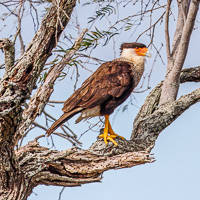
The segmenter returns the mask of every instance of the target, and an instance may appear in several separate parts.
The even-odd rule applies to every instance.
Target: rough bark
[[[52,5],[43,20],[40,27],[32,41],[23,55],[13,67],[9,66],[9,70],[6,69],[6,74],[1,81],[0,88],[0,162],[0,199],[26,199],[32,189],[26,186],[28,180],[24,177],[24,173],[20,168],[14,152],[14,136],[22,119],[22,103],[29,98],[32,91],[36,87],[36,82],[43,68],[46,61],[51,54],[52,49],[55,47],[60,35],[70,19],[70,17],[76,2],[75,0],[61,0],[58,5]]]
[[[181,72],[180,77],[180,83],[191,82],[199,82],[200,80],[199,81],[200,73],[200,66],[198,66],[196,67],[183,69]]]
[[[7,73],[10,72],[14,64],[15,58],[15,50],[14,43],[8,39],[1,39],[0,42],[0,49],[2,49],[4,53],[5,67],[5,69]]]
[[[136,143],[135,146],[137,150],[143,151],[144,149],[149,153],[154,146],[156,139],[162,131],[174,121],[185,111],[191,106],[196,103],[200,101],[200,89],[197,89],[188,94],[181,97],[175,101],[163,104],[164,105],[159,106],[160,98],[162,90],[163,82],[162,82],[156,86],[147,97],[143,105],[137,115],[134,121],[134,128],[132,133],[131,140]],[[180,79],[180,83],[193,82],[200,82],[200,67],[195,67],[191,68],[187,68],[181,71]]]
[[[25,200],[31,193],[33,188],[40,184],[49,185],[55,185],[71,187],[93,182],[99,182],[102,178],[102,173],[110,169],[116,169],[130,167],[142,164],[154,162],[154,158],[151,157],[150,152],[154,145],[159,134],[180,115],[191,106],[200,100],[200,88],[175,100],[159,105],[160,99],[162,95],[163,82],[157,85],[147,97],[136,118],[135,117],[133,132],[130,140],[122,140],[117,137],[118,147],[109,142],[107,146],[102,139],[98,139],[88,150],[83,150],[76,148],[69,149],[64,151],[51,150],[45,147],[40,146],[38,142],[40,137],[29,143],[25,146],[15,150],[15,145],[24,134],[36,117],[41,113],[53,90],[53,86],[54,82],[64,67],[66,62],[70,60],[74,53],[79,48],[80,40],[83,38],[84,32],[76,42],[72,50],[66,54],[62,61],[58,65],[54,65],[50,70],[42,86],[38,88],[35,94],[31,99],[27,108],[23,110],[21,107],[24,101],[28,99],[35,87],[39,75],[42,70],[47,59],[51,54],[52,49],[55,47],[60,35],[67,24],[76,2],[75,0],[61,0],[59,5],[53,5],[48,11],[41,24],[41,26],[24,54],[14,66],[14,61],[8,58],[6,74],[0,84],[0,199],[8,199]],[[180,82],[183,83],[192,81],[196,82],[200,82],[200,67],[183,69],[180,75]],[[172,48],[172,54],[178,55],[178,46],[181,41],[179,30],[190,18],[182,12],[179,26],[177,30]],[[191,1],[196,5],[198,1]]]
[[[152,162],[155,160],[147,154],[149,153],[141,152],[124,153],[123,155],[106,156],[98,155],[93,152],[89,150],[83,150],[75,148],[70,149],[63,151],[49,150],[48,148],[42,147],[38,144],[37,139],[17,151],[16,154],[17,157],[22,170],[25,174],[26,178],[29,179],[30,187],[33,187],[30,185],[37,185],[41,184],[50,185],[75,186],[87,183],[100,181],[102,177],[102,173],[107,170],[112,169],[120,168],[129,167],[146,163]]]

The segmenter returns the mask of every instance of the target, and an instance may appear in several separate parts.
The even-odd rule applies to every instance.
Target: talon
[[[101,138],[103,138],[106,145],[107,145],[108,141],[108,140],[112,142],[116,147],[118,144],[114,139],[117,137],[120,137],[123,141],[125,138],[121,136],[120,136],[114,132],[109,121],[109,115],[105,115],[105,124],[104,133],[99,135],[98,137]]]
[[[124,140],[126,139],[122,136],[116,135],[119,137],[123,140]]]
[[[118,143],[110,136],[109,135],[107,139],[111,141],[115,146],[118,146]]]

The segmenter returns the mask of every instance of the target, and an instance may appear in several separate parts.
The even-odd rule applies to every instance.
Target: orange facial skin
[[[142,56],[146,56],[147,51],[148,53],[148,48],[144,47],[145,48],[135,48],[135,51],[137,55]]]

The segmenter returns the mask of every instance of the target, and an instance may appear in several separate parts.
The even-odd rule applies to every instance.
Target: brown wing
[[[63,111],[65,112],[69,112],[74,109],[80,107],[84,109],[87,108],[91,108],[103,104],[112,98],[119,98],[124,95],[127,90],[133,89],[133,76],[130,64],[126,62],[122,61],[110,61],[112,62],[107,62],[101,65],[82,85],[78,90],[76,90],[72,96],[68,98],[64,104]]]

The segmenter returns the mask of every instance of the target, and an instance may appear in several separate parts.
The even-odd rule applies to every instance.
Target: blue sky
[[[199,103],[189,109],[161,133],[152,152],[157,160],[153,163],[139,166],[127,169],[115,170],[111,170],[103,174],[103,178],[101,183],[94,183],[72,188],[65,188],[61,199],[86,200],[103,200],[112,199],[119,200],[123,199],[152,200],[161,200],[177,199],[186,200],[191,199],[196,200],[200,200],[200,193],[199,189],[200,183],[200,175],[199,171],[200,165],[200,160],[199,156],[200,150],[200,144],[199,146],[200,136],[199,126],[200,120],[200,114]],[[115,131],[121,135],[128,139],[131,134],[133,120],[144,100],[146,96],[150,91],[143,93],[134,93],[134,105],[129,105],[127,112],[114,113],[111,118],[111,122]],[[200,64],[199,53],[199,46],[200,40],[199,27],[193,32],[187,57],[184,66],[187,67],[197,66]],[[59,193],[62,187],[42,186],[38,186],[33,190],[34,192],[29,198],[29,200],[41,200],[45,199],[52,200],[58,199]],[[51,98],[53,100],[64,100],[73,93],[73,86],[72,81],[69,76],[63,82],[56,82],[55,91]],[[166,65],[163,65],[158,58],[153,69],[150,84],[152,88],[164,78]],[[113,48],[112,43],[105,47],[99,46],[93,54],[97,57],[106,60],[110,60],[114,58]],[[79,5],[75,12],[79,14],[78,19],[84,28],[88,26],[87,21],[88,16],[95,12],[95,8],[91,9],[83,8]],[[115,41],[117,56],[119,56],[119,52],[118,48],[122,42],[134,41],[138,35],[121,32]],[[180,86],[179,96],[188,93],[198,87],[199,89],[200,83],[186,83]],[[83,148],[88,148],[97,137],[97,133],[89,132],[82,137]],[[79,124],[74,125],[74,118],[68,122],[70,126],[78,135],[88,128],[88,124],[83,122]],[[23,24],[25,28],[23,30],[24,36],[28,45],[34,32],[30,33],[27,27],[30,19],[27,17]],[[162,26],[156,30],[155,43],[159,46],[160,43],[165,44]],[[55,144],[57,149],[65,149],[70,148],[70,145],[60,138],[54,136]],[[55,108],[48,107],[48,111],[58,118],[62,113],[61,109],[62,105]],[[39,129],[36,129],[30,133],[25,142],[32,139],[36,136],[45,133]],[[149,73],[155,54],[152,48],[152,58],[147,60],[145,73]],[[80,79],[78,83],[79,86],[90,74],[89,72],[82,70]],[[119,15],[125,16],[134,11],[128,8]],[[170,34],[172,37],[174,29],[174,21],[171,22]],[[142,37],[140,42],[149,43],[149,37]],[[166,64],[165,47],[160,51]],[[148,17],[141,26],[141,31],[148,23]],[[0,31],[0,38],[5,37],[6,32]],[[46,139],[41,139],[41,145],[47,145]],[[42,117],[38,117],[37,122],[43,122]],[[98,66],[89,66],[94,71]],[[99,27],[107,26],[100,22]],[[175,6],[173,11],[177,12]],[[72,27],[71,23],[68,28]]]

